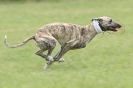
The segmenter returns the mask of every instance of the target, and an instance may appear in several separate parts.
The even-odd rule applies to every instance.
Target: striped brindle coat
[[[98,23],[98,27],[103,31],[117,31],[116,29],[121,27],[121,25],[113,21],[112,20],[110,17],[102,16],[104,17],[100,17],[93,19],[92,18],[92,23],[89,25],[83,26],[75,24],[65,23],[54,23],[48,24],[40,28],[39,29],[36,34],[25,40],[22,43],[15,45],[10,46],[7,42],[7,38],[5,35],[5,44],[7,47],[14,48],[21,46],[28,42],[30,40],[35,40],[40,49],[40,50],[36,52],[36,55],[38,55],[46,59],[47,63],[45,66],[45,68],[47,68],[49,64],[50,65],[55,61],[63,61],[62,57],[67,51],[77,49],[84,48],[88,42],[90,42],[98,33],[97,29],[93,23],[93,21],[96,21]],[[53,57],[51,56],[52,52],[56,45],[56,44],[57,40],[61,46],[61,48],[59,52]],[[48,51],[46,55],[43,53],[47,50]]]

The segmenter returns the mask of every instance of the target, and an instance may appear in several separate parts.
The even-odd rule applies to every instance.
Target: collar
[[[92,25],[93,25],[96,32],[99,33],[103,32],[100,26],[99,27],[99,22],[95,20],[92,21]]]

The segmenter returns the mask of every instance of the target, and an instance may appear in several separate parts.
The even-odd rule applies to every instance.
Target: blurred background
[[[133,88],[133,27],[133,0],[0,0],[0,88],[82,88],[126,88]],[[26,38],[30,36],[35,34],[38,29],[42,26],[49,23],[56,22],[62,22],[73,23],[81,25],[88,25],[91,23],[91,19],[100,16],[109,16],[114,20],[120,23],[123,27],[119,32],[113,33],[111,32],[107,33],[99,34],[88,44],[86,48],[78,50],[71,51],[64,55],[65,63],[56,63],[52,65],[46,72],[43,68],[45,62],[42,58],[37,56],[34,54],[38,49],[34,41],[30,42],[24,46],[16,49],[10,49],[5,47],[3,43],[4,35],[7,34],[9,43],[14,44],[21,42]],[[60,47],[58,46],[54,51],[53,55],[59,51]]]

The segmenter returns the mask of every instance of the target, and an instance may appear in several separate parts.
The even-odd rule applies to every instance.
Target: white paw
[[[43,68],[44,68],[45,71],[48,67],[48,65],[46,63]]]
[[[54,60],[52,56],[49,56],[46,58],[50,61],[54,61]]]
[[[64,62],[64,58],[60,58],[59,61],[60,62]]]

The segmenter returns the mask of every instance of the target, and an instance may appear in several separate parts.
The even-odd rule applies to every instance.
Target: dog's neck
[[[91,26],[92,24],[94,28],[97,33],[102,33],[103,32],[100,26],[98,21],[94,20],[93,20],[91,24]]]
[[[89,34],[95,35],[103,32],[100,26],[99,27],[99,23],[97,21],[93,21],[91,24],[86,26],[86,30],[87,29]]]
[[[85,37],[86,36],[85,38],[86,38],[87,42],[90,42],[96,35],[104,31],[103,31],[100,30],[101,28],[98,28],[99,24],[96,23],[96,24],[92,22],[90,25],[85,26],[85,29],[86,29]],[[97,25],[97,27],[96,26]],[[96,29],[97,28],[97,29]]]

